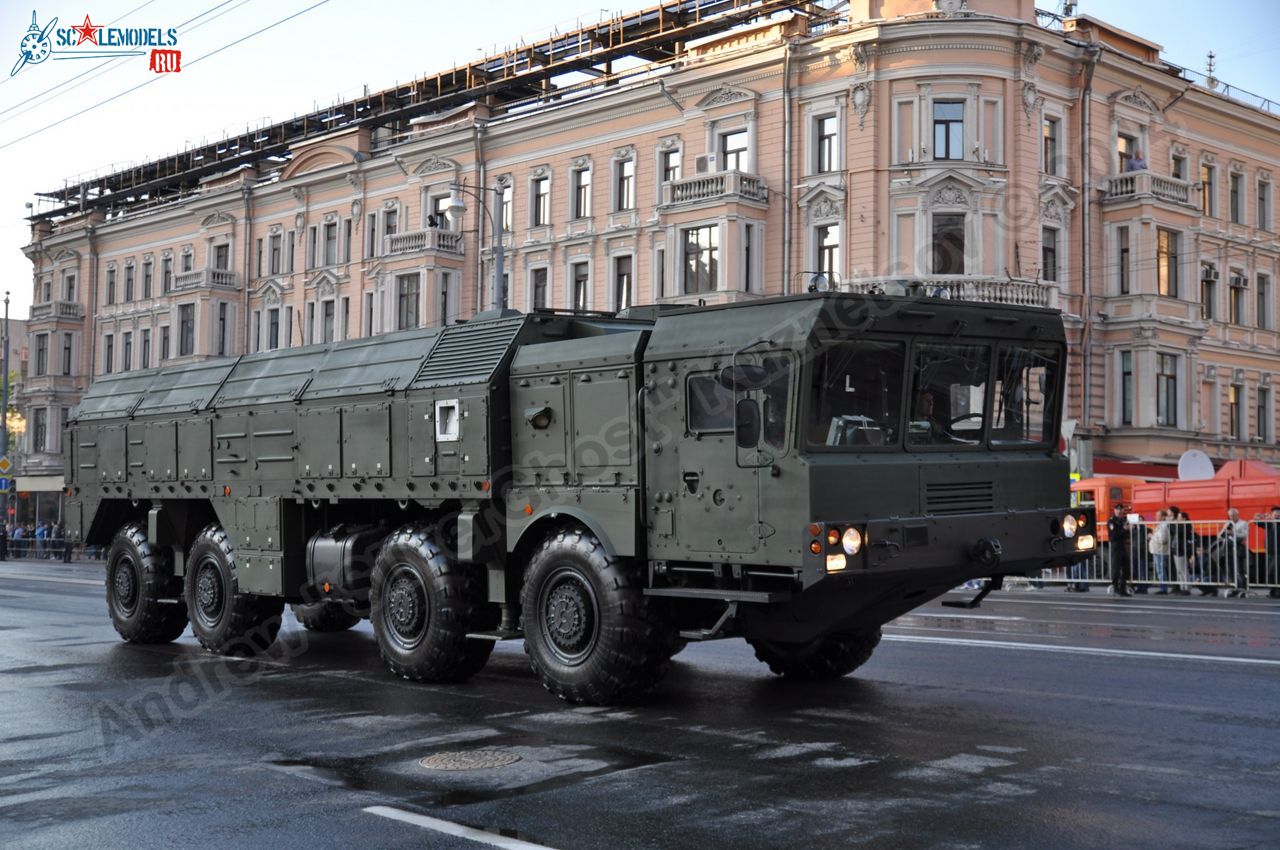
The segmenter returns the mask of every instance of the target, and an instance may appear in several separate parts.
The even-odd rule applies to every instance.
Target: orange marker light
[[[822,553],[822,544],[817,540],[811,541],[810,548],[811,553],[816,555]]]
[[[482,482],[481,487],[482,491],[488,492],[490,489],[490,482],[486,480]]]
[[[819,524],[811,524],[808,528],[809,535],[815,537],[819,535],[821,530]]]
[[[332,587],[330,583],[326,581],[322,587],[323,590],[326,594],[331,592]]]
[[[231,494],[231,488],[228,486],[224,486],[224,497],[229,497]]]
[[[839,529],[834,527],[827,530],[826,541],[829,546],[835,546],[840,540],[840,535],[841,533]]]
[[[527,515],[532,515],[533,511],[532,505],[527,503],[523,508],[523,512]]]

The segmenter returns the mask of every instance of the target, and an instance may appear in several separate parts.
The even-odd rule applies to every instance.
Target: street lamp
[[[450,186],[452,193],[448,207],[450,214],[460,218],[465,211],[466,205],[462,195],[468,195],[476,199],[489,221],[493,235],[494,273],[493,302],[496,308],[500,310],[506,306],[506,290],[504,276],[504,246],[501,209],[504,187],[500,185],[486,188],[482,187],[472,187],[459,183],[455,183]],[[493,192],[500,213],[495,217],[485,197],[487,192]]]

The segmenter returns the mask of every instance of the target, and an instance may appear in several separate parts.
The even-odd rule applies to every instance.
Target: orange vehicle
[[[1072,506],[1094,507],[1098,523],[1097,531],[1099,542],[1106,542],[1108,538],[1107,521],[1111,515],[1113,505],[1117,503],[1131,505],[1135,487],[1146,483],[1146,479],[1130,476],[1109,475],[1086,478],[1071,484]]]
[[[1150,521],[1160,508],[1176,505],[1191,516],[1195,523],[1225,521],[1228,509],[1236,508],[1243,520],[1252,520],[1259,515],[1267,515],[1273,506],[1280,505],[1280,471],[1262,462],[1238,460],[1225,463],[1210,479],[1144,483],[1133,488],[1132,509]],[[1263,551],[1265,544],[1263,527],[1252,525],[1249,548],[1254,551]]]

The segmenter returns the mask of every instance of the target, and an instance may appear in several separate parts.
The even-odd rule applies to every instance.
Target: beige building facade
[[[473,84],[475,96],[402,121],[355,120],[356,106],[327,133],[303,133],[220,171],[187,165],[200,179],[80,195],[79,202],[34,217],[29,255],[36,295],[29,328],[32,363],[22,403],[60,424],[91,380],[108,373],[379,334],[406,327],[459,321],[493,305],[498,225],[508,307],[613,311],[637,304],[733,301],[804,290],[822,277],[849,291],[893,290],[902,280],[922,280],[951,297],[1054,307],[1063,312],[1072,346],[1069,414],[1083,471],[1125,460],[1171,463],[1187,448],[1203,448],[1213,457],[1280,461],[1272,371],[1280,344],[1279,255],[1273,177],[1280,165],[1280,115],[1202,86],[1161,59],[1158,46],[1087,17],[1060,20],[1036,12],[1030,0],[854,0],[836,19],[783,15],[708,31],[661,56],[638,48],[630,62],[606,63],[514,99],[494,98],[490,71]],[[27,473],[61,474],[59,428],[27,447]]]

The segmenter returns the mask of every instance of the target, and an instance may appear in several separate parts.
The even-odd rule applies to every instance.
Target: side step
[[[523,632],[519,630],[513,630],[496,629],[492,630],[467,633],[466,637],[470,639],[489,640],[496,642],[511,639],[519,638],[523,636]]]

